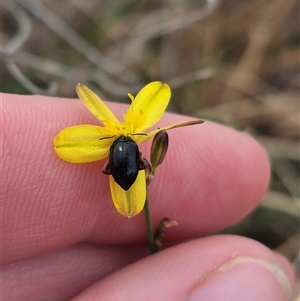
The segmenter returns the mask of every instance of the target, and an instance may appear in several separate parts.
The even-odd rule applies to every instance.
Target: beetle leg
[[[154,174],[153,174],[151,165],[147,160],[147,159],[140,157],[140,164],[139,168],[140,170],[144,169],[146,174],[146,181],[147,185],[149,185],[152,179]]]
[[[109,163],[109,159],[104,165],[102,170],[102,174],[103,173],[107,175],[111,175],[110,167]]]
[[[148,170],[152,171],[151,170],[151,166],[149,162],[148,163],[147,159],[140,157],[140,159],[139,170],[145,169]]]

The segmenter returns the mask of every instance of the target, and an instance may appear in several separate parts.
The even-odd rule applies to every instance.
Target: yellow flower
[[[90,111],[101,122],[102,126],[90,125],[77,125],[63,129],[54,139],[54,148],[58,156],[65,161],[72,163],[85,163],[105,159],[109,154],[111,145],[119,138],[123,136],[129,137],[137,144],[144,142],[153,136],[159,131],[194,124],[198,124],[203,122],[202,120],[180,123],[158,129],[147,133],[146,130],[158,122],[162,116],[169,102],[171,95],[169,85],[158,82],[152,82],[141,89],[135,98],[130,93],[128,95],[132,103],[124,116],[124,121],[120,122],[110,110],[96,94],[82,84],[78,84],[76,89],[79,97],[84,104]],[[113,201],[116,208],[119,213],[128,217],[131,217],[137,214],[143,209],[146,198],[146,175],[145,170],[140,170],[135,181],[129,189],[125,190],[117,184],[111,174],[109,177],[110,188]]]

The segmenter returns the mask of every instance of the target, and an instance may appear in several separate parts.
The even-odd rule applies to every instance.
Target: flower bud
[[[168,146],[168,135],[166,131],[162,130],[161,129],[154,137],[151,147],[150,159],[153,171],[154,172],[158,165],[160,165],[163,161],[167,152]]]

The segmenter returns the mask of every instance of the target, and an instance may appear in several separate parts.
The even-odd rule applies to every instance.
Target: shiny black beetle
[[[147,166],[144,159],[142,159],[137,145],[134,140],[127,136],[121,136],[114,141],[110,148],[109,155],[109,159],[108,163],[104,166],[102,171],[103,173],[112,175],[116,183],[120,186],[125,190],[129,189],[135,181],[138,175],[139,169],[145,169]]]

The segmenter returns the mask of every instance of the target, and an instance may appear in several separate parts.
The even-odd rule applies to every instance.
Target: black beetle
[[[116,183],[120,186],[125,190],[129,189],[135,181],[138,175],[139,170],[146,168],[143,160],[141,159],[139,150],[137,145],[134,140],[127,136],[122,135],[114,141],[110,148],[109,155],[109,159],[108,164],[105,165],[102,171],[103,173],[112,175]]]

